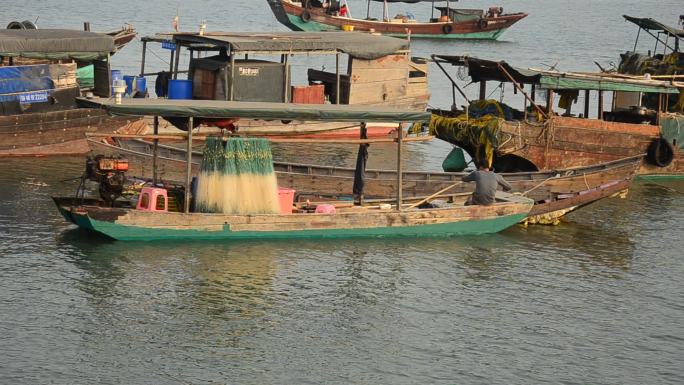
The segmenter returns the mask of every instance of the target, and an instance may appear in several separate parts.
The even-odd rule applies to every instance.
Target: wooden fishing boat
[[[120,28],[104,32],[105,34],[110,36],[114,39],[115,47],[115,52],[117,52],[124,48],[129,43],[134,40],[137,35],[135,28],[131,24],[127,24]]]
[[[414,38],[453,39],[479,39],[496,40],[511,26],[527,16],[526,13],[504,14],[502,7],[490,7],[487,12],[473,9],[459,9],[451,8],[448,0],[446,7],[434,7],[434,0],[422,0],[432,3],[433,17],[428,21],[420,22],[407,15],[400,15],[390,18],[387,3],[417,3],[421,0],[372,0],[378,2],[384,2],[382,20],[372,19],[370,15],[370,0],[368,2],[366,19],[353,18],[349,15],[339,15],[342,7],[348,7],[346,1],[341,6],[339,1],[332,1],[329,7],[315,6],[320,2],[305,0],[298,2],[291,0],[267,0],[277,20],[284,25],[295,31],[333,31],[348,30],[379,33],[394,36],[404,37],[408,35]],[[434,9],[440,10],[440,18],[435,18]]]
[[[524,219],[532,208],[533,201],[524,197],[503,193],[497,196],[497,202],[489,206],[464,206],[457,202],[441,208],[405,204],[403,200],[402,147],[405,139],[399,130],[397,141],[397,195],[395,204],[338,206],[337,211],[313,212],[305,209],[286,214],[221,214],[190,212],[191,192],[191,151],[187,152],[185,185],[182,212],[170,212],[167,208],[168,198],[163,196],[161,209],[157,198],[139,199],[137,208],[117,207],[116,200],[108,207],[88,201],[81,205],[77,198],[54,198],[59,210],[67,220],[81,227],[121,240],[200,239],[252,239],[315,237],[434,236],[480,234],[500,231]],[[112,114],[188,117],[191,126],[195,116],[209,118],[252,118],[256,117],[286,119],[301,118],[325,121],[426,121],[430,114],[389,109],[363,109],[346,106],[286,106],[276,103],[223,102],[186,100],[182,101],[130,99],[116,105],[107,99],[85,101],[90,104],[98,104]],[[192,149],[193,132],[191,128],[187,135],[187,149]],[[149,202],[156,202],[153,208]]]
[[[634,174],[641,163],[642,155],[585,167],[549,171],[525,172],[502,174],[513,187],[513,192],[524,193],[526,197],[534,200],[535,204],[526,220],[530,223],[557,224],[560,218],[573,211],[608,197],[626,192],[632,183]],[[284,162],[273,162],[280,186],[297,190],[296,201],[323,199],[350,199],[354,196],[352,186],[356,169]],[[446,188],[450,189],[439,195],[439,199],[450,199],[472,193],[474,185],[466,183],[457,184],[466,173],[404,171],[402,190],[406,202],[417,201]],[[88,142],[93,155],[128,159],[130,163],[128,175],[144,179],[153,179],[153,160],[154,144],[143,140],[133,140],[97,138],[90,138]],[[166,183],[179,184],[185,178],[187,153],[184,149],[169,145],[157,144],[158,158],[156,162],[157,177]],[[373,200],[396,196],[396,171],[388,170],[366,169],[364,192],[367,199]],[[192,175],[197,176],[202,156],[201,151],[193,151]]]
[[[684,132],[678,129],[684,122],[681,106],[667,106],[667,96],[678,93],[682,83],[619,74],[565,73],[541,70],[515,68],[505,63],[466,57],[433,55],[433,58],[449,77],[443,64],[466,66],[473,81],[480,82],[480,95],[478,100],[472,102],[454,81],[454,106],[451,111],[437,111],[430,129],[434,134],[463,148],[474,157],[491,156],[493,167],[501,172],[511,170],[538,170],[585,166],[646,153],[645,161],[638,171],[640,175],[651,177],[684,177]],[[486,99],[486,81],[511,82],[524,101],[523,110],[517,110],[501,103]],[[580,96],[580,91],[584,91],[584,111],[578,116],[571,114],[572,101]],[[595,118],[590,118],[590,90],[599,94]],[[468,105],[465,109],[456,108],[456,90],[464,97]],[[540,90],[545,91],[546,106],[538,106],[534,95]],[[604,93],[612,93],[612,110],[605,107]],[[559,115],[553,111],[557,108],[565,108],[565,114]],[[561,95],[560,103],[553,102],[557,93]],[[524,84],[530,84],[532,89],[524,90]],[[477,132],[484,136],[471,135]]]
[[[372,107],[383,106],[416,111],[424,111],[430,96],[427,83],[427,61],[411,57],[409,44],[406,40],[368,34],[271,32],[267,33],[243,32],[212,32],[202,34],[186,32],[142,37],[143,47],[141,74],[150,76],[159,74],[146,69],[147,46],[154,43],[173,48],[169,78],[179,80],[184,72],[192,85],[191,94],[184,97],[201,100],[221,100],[259,102],[274,102],[321,105],[329,103],[368,106]],[[332,138],[359,137],[358,122],[310,122],[297,120],[243,119],[237,123],[230,121],[209,121],[205,119],[194,122],[233,129],[238,125],[241,132],[252,135],[288,135],[295,133],[312,137],[327,137]],[[367,133],[370,138],[392,136],[397,125],[393,122],[367,122]],[[302,60],[313,55],[335,60],[334,70],[316,69],[310,62],[301,64]],[[182,51],[189,52],[191,57],[187,69],[179,69],[179,56]],[[305,66],[306,72],[297,76],[291,71]],[[178,128],[185,129],[183,121],[172,120]],[[161,83],[157,88],[158,96],[164,96]]]
[[[109,56],[115,49],[114,41],[110,36],[82,31],[58,30],[33,30],[0,30],[0,76],[3,80],[0,86],[0,156],[53,155],[82,154],[88,152],[85,133],[119,133],[138,134],[144,132],[146,125],[140,118],[110,116],[100,109],[77,109],[76,98],[81,96],[82,88],[77,79],[77,60],[80,64],[91,62],[95,68],[94,88],[89,90],[98,95],[111,96]],[[42,64],[18,65],[14,62],[19,58],[28,58],[32,60],[42,60]]]

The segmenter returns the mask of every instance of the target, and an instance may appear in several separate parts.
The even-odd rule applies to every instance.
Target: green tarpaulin
[[[625,91],[630,92],[663,93],[670,93],[674,94],[679,93],[678,89],[672,86],[665,85],[666,82],[658,81],[652,81],[651,84],[640,84],[636,81],[614,81],[607,77],[596,77],[591,79],[587,78],[572,77],[572,75],[555,75],[543,74],[539,82],[540,88],[558,90],[568,89],[577,90]]]
[[[0,56],[11,57],[19,56],[28,58],[57,60],[64,59],[71,59],[88,61],[104,57],[115,50],[114,39],[110,36],[103,34],[81,31],[58,29],[24,30],[0,30]]]
[[[123,99],[122,104],[115,104],[114,99],[96,98],[78,98],[79,104],[85,107],[104,108],[113,114],[122,115],[217,118],[238,118],[276,120],[288,120],[350,122],[429,122],[431,115],[426,112],[416,112],[387,108],[324,104],[320,105],[273,103],[239,102],[204,100],[137,99]]]

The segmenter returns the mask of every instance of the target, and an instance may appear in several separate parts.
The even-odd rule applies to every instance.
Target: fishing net
[[[467,150],[476,160],[487,159],[490,165],[492,164],[495,150],[499,144],[499,132],[501,124],[506,120],[511,120],[513,116],[512,109],[508,106],[495,100],[479,100],[471,103],[468,109],[468,114],[462,114],[455,117],[442,116],[433,114],[428,127],[429,134]],[[411,129],[413,133],[424,131],[422,125],[418,124]]]
[[[208,138],[206,143],[197,186],[196,209],[202,212],[218,212],[228,214],[244,214],[277,213],[279,210],[277,184],[270,146],[266,139],[256,138],[231,138],[225,143],[219,138]]]

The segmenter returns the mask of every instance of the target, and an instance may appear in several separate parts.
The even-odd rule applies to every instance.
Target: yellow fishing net
[[[429,134],[456,145],[464,149],[477,159],[487,159],[491,167],[493,161],[494,151],[499,145],[498,135],[500,127],[506,115],[504,109],[500,103],[495,100],[479,100],[470,104],[470,109],[478,112],[479,117],[475,117],[464,114],[454,117],[447,117],[433,114],[428,127]],[[416,124],[411,129],[412,134],[424,131],[422,124]]]

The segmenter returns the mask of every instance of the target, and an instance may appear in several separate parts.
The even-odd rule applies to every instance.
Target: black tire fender
[[[484,29],[487,28],[488,24],[488,21],[485,19],[480,19],[478,25],[480,29]]]
[[[451,34],[453,30],[453,28],[451,24],[446,24],[442,26],[442,32],[445,34]]]
[[[12,21],[7,25],[6,29],[26,29],[26,27],[20,22],[16,21]]]
[[[300,16],[301,20],[308,23],[311,19],[311,15],[309,11],[308,10],[304,10],[301,14]]]
[[[647,152],[646,160],[653,165],[660,167],[666,167],[670,165],[674,159],[675,151],[673,145],[664,138],[660,137],[652,140],[648,147]]]

